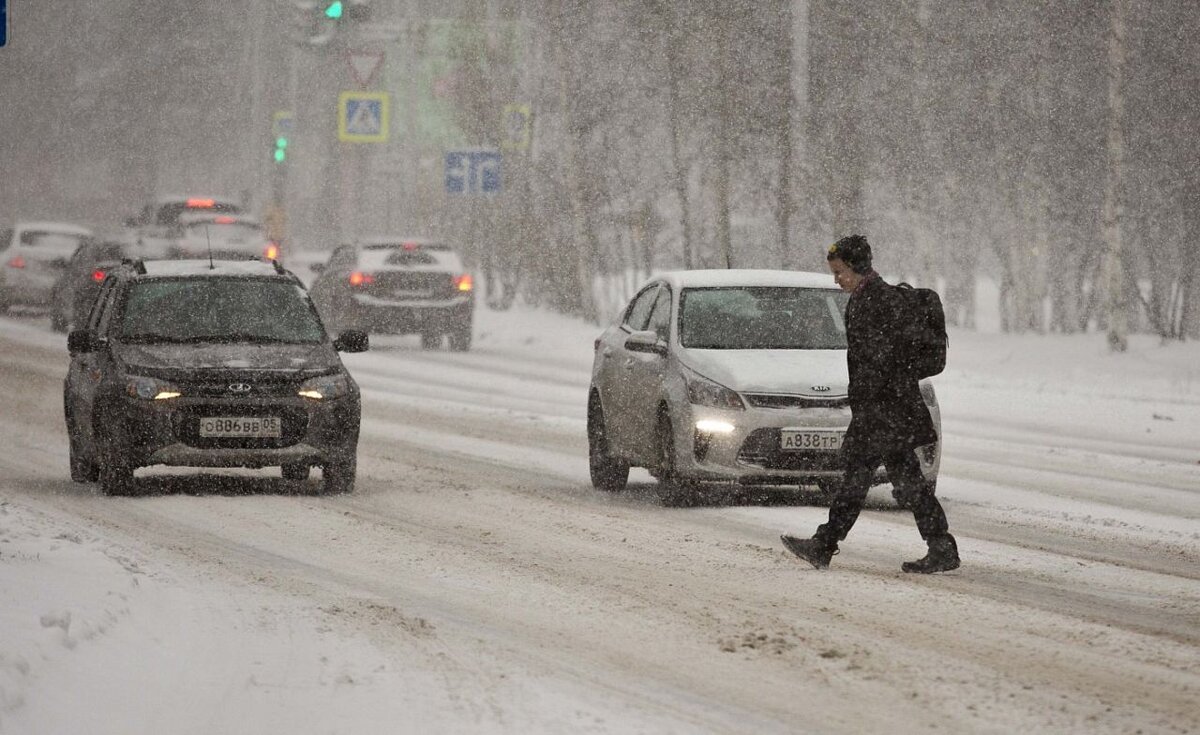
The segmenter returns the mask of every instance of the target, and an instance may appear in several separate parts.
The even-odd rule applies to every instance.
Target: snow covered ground
[[[509,312],[480,311],[471,353],[422,352],[412,337],[374,337],[372,352],[344,357],[365,391],[358,492],[351,496],[320,498],[270,472],[138,472],[156,492],[141,498],[107,498],[68,479],[60,387],[67,360],[63,340],[35,315],[0,319],[1,454],[0,459],[0,733],[41,734],[512,732],[982,732],[1179,733],[1200,731],[1200,344],[1135,336],[1127,353],[1109,353],[1102,335],[1030,337],[954,331],[949,369],[935,380],[942,404],[945,450],[939,491],[963,551],[964,567],[953,574],[917,578],[899,573],[899,563],[924,551],[910,519],[877,493],[828,573],[811,570],[780,549],[779,532],[809,533],[826,513],[809,499],[737,494],[697,509],[660,508],[649,476],[637,469],[625,493],[601,494],[587,484],[584,408],[595,326],[520,306]]]

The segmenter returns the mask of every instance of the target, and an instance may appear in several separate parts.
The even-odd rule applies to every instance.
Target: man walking
[[[837,284],[851,294],[845,312],[849,381],[848,396],[852,417],[841,447],[845,478],[830,507],[829,518],[809,540],[787,535],[781,537],[786,548],[818,569],[825,569],[857,519],[879,464],[883,464],[894,487],[894,495],[901,506],[913,512],[919,532],[928,545],[928,553],[922,559],[901,564],[904,572],[930,573],[954,570],[960,565],[956,542],[948,530],[947,519],[931,485],[923,477],[915,449],[937,441],[934,425],[920,392],[918,380],[901,360],[897,320],[903,315],[902,296],[873,270],[871,248],[864,235],[852,235],[839,240],[828,250],[827,261]]]

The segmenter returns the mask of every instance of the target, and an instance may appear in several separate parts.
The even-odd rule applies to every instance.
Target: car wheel
[[[673,424],[665,412],[660,418],[658,424],[658,447],[659,451],[658,482],[658,496],[665,507],[685,507],[693,504],[698,500],[699,483],[682,476],[678,471],[676,465],[676,450],[674,442]]]
[[[458,328],[449,334],[449,346],[452,351],[464,352],[469,350],[472,342],[472,336],[471,325]]]
[[[119,457],[116,452],[108,451],[100,461],[98,475],[101,491],[104,495],[113,496],[134,494],[135,484],[132,466]]]
[[[308,479],[311,469],[309,465],[304,463],[288,463],[281,466],[281,472],[283,479],[293,481],[303,481]]]
[[[69,460],[70,474],[72,481],[81,483],[98,481],[100,470],[98,464],[93,457],[86,455],[82,450],[74,427],[69,425]]]
[[[591,482],[596,489],[612,492],[620,491],[626,487],[630,468],[629,463],[611,456],[608,451],[607,437],[603,413],[597,397],[593,395],[589,403],[587,419],[587,433],[589,445],[589,466]]]
[[[423,332],[421,335],[421,345],[423,349],[437,349],[441,348],[442,338],[440,334],[429,332]]]
[[[329,460],[322,467],[323,477],[322,493],[327,495],[351,493],[354,488],[356,472],[356,454],[352,452],[348,455]]]

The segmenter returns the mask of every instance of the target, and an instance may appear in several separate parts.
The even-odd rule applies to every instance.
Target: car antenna
[[[211,240],[209,232],[209,227],[207,223],[205,223],[205,228],[206,240],[210,264],[210,270],[215,268],[213,261],[211,246]]]

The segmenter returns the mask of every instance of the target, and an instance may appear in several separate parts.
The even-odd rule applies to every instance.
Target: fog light
[[[726,421],[714,420],[700,420],[696,422],[695,427],[698,432],[710,434],[728,434],[733,432],[735,428],[734,425]]]

